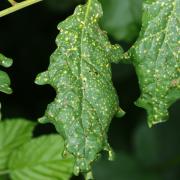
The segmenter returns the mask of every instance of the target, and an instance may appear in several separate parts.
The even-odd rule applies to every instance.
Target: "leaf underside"
[[[87,4],[78,6],[75,11],[74,14],[58,25],[60,32],[56,40],[57,45],[58,47],[51,57],[49,67],[47,71],[37,76],[36,83],[39,84],[49,84],[55,88],[57,95],[54,101],[50,104],[49,104],[44,117],[39,120],[42,122],[50,122],[54,124],[57,130],[63,137],[65,141],[65,149],[75,156],[75,162],[74,173],[78,174],[80,171],[85,173],[91,171],[91,163],[97,158],[100,151],[103,150],[111,151],[107,141],[107,131],[112,118],[115,114],[122,115],[123,111],[119,108],[117,95],[111,80],[111,71],[110,62],[117,62],[122,53],[122,51],[120,47],[116,45],[111,45],[105,32],[101,31],[98,24],[98,20],[102,15],[102,11],[101,6],[97,0],[89,0]]]
[[[62,154],[63,149],[64,145],[62,138],[58,135],[49,135],[33,139],[19,148],[13,152],[9,162],[10,175],[12,179],[13,180],[65,180],[69,180],[72,174],[73,170],[73,160],[71,156],[67,155],[66,158],[62,158],[61,154]]]
[[[168,117],[168,109],[170,105],[180,98],[180,66],[179,49],[178,45],[180,40],[180,23],[179,19],[180,15],[180,0],[149,0],[144,3],[144,11],[142,28],[139,39],[135,44],[130,51],[134,59],[134,63],[139,80],[140,88],[142,93],[141,96],[137,102],[137,105],[146,109],[148,113],[148,123],[150,127],[155,124],[161,122],[165,121]]]
[[[35,125],[36,124],[30,121],[26,121],[23,119],[10,119],[12,120],[7,119],[4,121],[0,121],[0,170],[6,170],[10,154],[16,149],[20,147],[21,145],[30,140],[32,135],[32,131]]]

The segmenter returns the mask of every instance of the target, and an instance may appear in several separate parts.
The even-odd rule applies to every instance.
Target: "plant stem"
[[[14,6],[17,2],[14,0],[8,0],[11,5]]]
[[[10,0],[9,1],[13,6],[4,10],[0,11],[0,17],[2,17],[9,14],[19,10],[26,7],[41,1],[43,0],[26,0],[22,2],[18,3],[14,3],[12,2],[14,1]]]

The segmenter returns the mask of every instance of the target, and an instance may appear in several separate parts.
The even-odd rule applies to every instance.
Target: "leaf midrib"
[[[80,124],[83,130],[84,134],[84,143],[85,145],[87,140],[85,135],[86,133],[84,129],[82,120],[82,116],[83,104],[82,106],[84,99],[84,84],[81,78],[82,78],[82,69],[83,53],[83,43],[84,45],[83,41],[85,33],[87,21],[91,5],[92,1],[93,0],[88,0],[87,8],[86,11],[84,21],[84,25],[82,29],[81,35],[80,50],[80,60],[79,71],[79,75],[81,86],[80,84],[81,88],[81,96],[80,96],[81,98],[80,103],[81,101],[80,106],[80,116],[81,116],[80,120]],[[86,153],[86,148],[84,148],[84,156]]]

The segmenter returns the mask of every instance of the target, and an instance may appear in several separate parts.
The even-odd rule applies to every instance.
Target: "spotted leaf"
[[[10,83],[10,79],[7,74],[8,73],[6,73],[2,71],[0,71],[0,91],[8,94],[12,93],[12,91],[10,87],[9,88]],[[0,65],[4,67],[10,67],[12,64],[12,59],[8,58],[1,54],[0,55]]]
[[[42,122],[50,122],[54,124],[58,132],[62,135],[65,140],[66,148],[67,151],[74,155],[75,159],[75,165],[74,170],[75,174],[79,174],[79,171],[87,173],[87,179],[90,178],[91,163],[97,158],[100,151],[103,150],[108,150],[110,155],[112,153],[107,141],[107,131],[112,118],[115,114],[122,115],[123,111],[119,108],[117,95],[111,80],[111,71],[110,62],[117,62],[122,53],[121,48],[117,45],[111,45],[105,32],[101,31],[98,24],[98,20],[102,15],[102,10],[101,6],[97,0],[89,0],[87,4],[78,6],[75,11],[74,14],[58,25],[60,32],[56,40],[56,42],[58,47],[51,57],[49,67],[47,71],[39,75],[36,80],[36,84],[49,84],[53,86],[57,93],[55,100],[50,104],[49,104],[44,117],[39,120]]]
[[[170,105],[180,98],[180,64],[179,49],[178,45],[180,41],[180,23],[179,19],[180,15],[180,0],[149,0],[144,3],[144,11],[142,29],[138,40],[132,48],[132,54],[134,59],[134,63],[139,80],[140,86],[142,93],[141,98],[137,101],[137,105],[146,109],[148,113],[148,122],[149,126],[166,120],[168,116],[168,109]]]

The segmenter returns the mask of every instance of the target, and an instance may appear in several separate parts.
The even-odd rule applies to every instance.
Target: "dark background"
[[[95,164],[94,173],[97,180],[162,180],[180,180],[180,117],[179,119],[180,102],[175,103],[170,109],[170,117],[168,123],[160,124],[150,129],[147,127],[145,110],[137,107],[134,104],[140,94],[137,77],[134,69],[132,65],[126,65],[120,64],[118,65],[112,65],[113,81],[119,95],[120,106],[126,111],[126,115],[120,119],[113,119],[109,131],[109,142],[117,154],[115,162],[110,162],[106,161],[107,155],[103,154],[102,159]],[[44,71],[48,67],[50,54],[56,49],[55,41],[58,31],[56,27],[58,23],[73,13],[73,11],[76,5],[85,2],[78,0],[45,0],[42,2],[7,16],[0,18],[0,52],[14,59],[13,67],[5,70],[11,78],[13,93],[12,95],[6,95],[1,93],[2,110],[3,118],[22,117],[35,121],[44,114],[47,105],[55,98],[55,92],[51,86],[39,86],[34,83],[34,79],[38,73]],[[111,0],[101,0],[103,5],[104,13],[104,17],[101,22],[102,28],[108,31],[109,39],[114,43],[119,43],[126,51],[135,42],[141,27],[141,0],[119,0],[115,1]],[[49,125],[39,125],[34,132],[35,136],[55,132],[54,126]],[[5,0],[0,2],[0,9],[7,8],[9,4]],[[81,177],[73,177],[73,179],[81,179]]]

